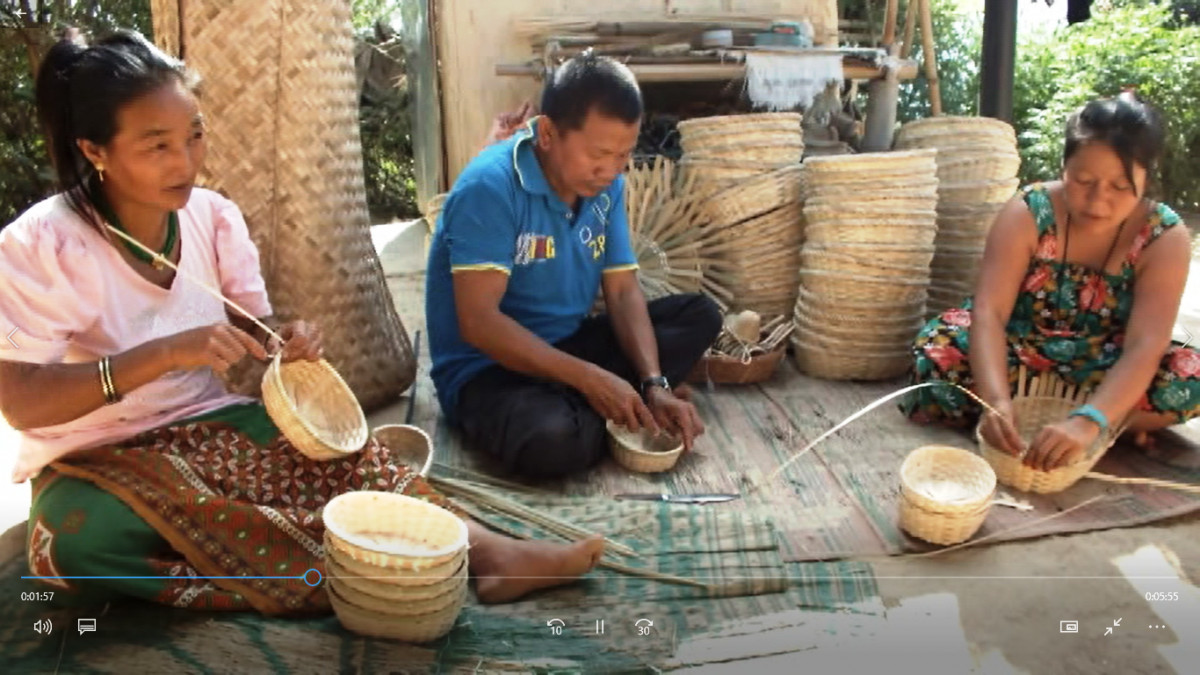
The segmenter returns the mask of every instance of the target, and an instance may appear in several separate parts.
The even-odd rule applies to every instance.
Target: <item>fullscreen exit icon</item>
[[[1062,620],[1060,623],[1060,633],[1069,634],[1077,634],[1079,631],[1079,625],[1077,620]]]

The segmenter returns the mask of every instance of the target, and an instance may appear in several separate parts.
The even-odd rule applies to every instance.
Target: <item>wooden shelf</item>
[[[685,82],[730,80],[742,77],[746,71],[744,63],[731,62],[727,63],[700,63],[630,64],[629,68],[640,82]],[[884,76],[882,68],[856,60],[846,59],[843,65],[845,79],[871,80]],[[499,64],[494,68],[497,76],[540,77],[544,74],[541,65],[529,64]],[[898,74],[899,79],[906,80],[916,78],[918,71],[917,61],[901,59]]]

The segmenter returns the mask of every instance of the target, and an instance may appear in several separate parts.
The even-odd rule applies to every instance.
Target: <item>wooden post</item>
[[[919,0],[921,8],[920,12],[923,47],[923,58],[928,82],[932,116],[938,116],[942,115],[942,109],[936,59],[936,53],[934,45],[934,37],[932,25],[931,0]]]
[[[881,45],[886,51],[895,41],[895,37],[899,7],[899,0],[887,0],[885,17],[885,21],[881,43]]]
[[[907,59],[911,53],[911,50],[915,35],[916,20],[920,5],[921,0],[909,0],[906,7],[905,24],[902,45],[900,56],[901,59]]]

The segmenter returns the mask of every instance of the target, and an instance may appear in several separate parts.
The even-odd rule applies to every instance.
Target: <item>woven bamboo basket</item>
[[[809,245],[801,250],[801,268],[869,275],[900,274],[904,276],[928,274],[933,256],[932,246],[926,251],[897,253],[893,252],[882,252],[875,257],[859,253],[848,253],[818,245],[814,246]]]
[[[706,131],[724,131],[728,130],[734,133],[741,129],[765,127],[770,128],[778,126],[800,130],[803,116],[799,113],[787,112],[777,112],[775,113],[753,113],[730,115],[698,117],[680,121],[677,125],[677,129],[682,136],[695,134]]]
[[[891,379],[904,373],[911,367],[912,359],[911,352],[907,350],[883,353],[870,353],[847,345],[834,349],[823,349],[804,342],[796,337],[792,337],[795,364],[802,372],[811,377],[830,380],[850,380],[873,381]]]
[[[802,159],[804,147],[802,142],[783,143],[777,141],[773,142],[760,142],[752,144],[730,144],[721,146],[713,145],[699,151],[687,153],[687,157],[694,160],[728,160],[758,162],[776,166],[799,165]]]
[[[983,458],[992,466],[999,481],[1006,486],[1022,491],[1046,494],[1058,493],[1069,488],[1092,469],[1115,442],[1123,429],[1123,423],[1112,426],[1107,433],[1100,436],[1086,452],[1083,459],[1073,464],[1048,471],[1043,471],[1025,466],[1021,459],[987,443],[976,429],[976,435]],[[1013,399],[1013,409],[1018,432],[1027,446],[1045,425],[1065,420],[1071,411],[1083,404],[1090,398],[1091,392],[1068,384],[1052,374],[1030,376],[1023,365],[1019,370],[1017,392]]]
[[[972,154],[964,157],[944,152],[938,163],[938,179],[943,182],[978,182],[1004,180],[1009,180],[1017,176],[1020,166],[1020,156],[1015,154],[996,153],[989,155]]]
[[[829,243],[814,241],[810,238],[805,244],[802,253],[827,253],[850,256],[863,261],[876,260],[886,265],[901,266],[928,266],[936,250],[935,246],[892,244],[879,244]]]
[[[454,588],[439,595],[425,598],[413,597],[398,599],[377,597],[369,593],[363,592],[335,577],[329,579],[329,586],[341,599],[365,610],[406,620],[419,620],[426,616],[439,612],[453,606],[461,608],[470,589],[463,574],[463,581]]]
[[[827,300],[800,287],[792,315],[798,320],[803,320],[820,324],[837,324],[849,330],[861,331],[878,329],[887,331],[907,329],[911,325],[919,325],[925,314],[925,302],[915,302],[904,305],[874,302],[867,304],[850,305]]]
[[[960,134],[982,133],[984,132],[997,134],[1015,140],[1015,129],[1009,124],[999,119],[988,117],[941,115],[912,121],[905,124],[897,134],[897,141],[910,137],[916,137],[926,134],[948,132]]]
[[[975,534],[984,522],[992,504],[997,478],[988,463],[970,451],[946,446],[925,446],[914,450],[905,458],[900,470],[901,493],[900,526],[909,534],[934,544],[951,545],[965,541]]]
[[[841,223],[833,225],[821,223],[807,222],[804,231],[805,239],[810,242],[818,242],[826,244],[864,244],[883,243],[912,246],[929,246],[934,244],[937,231],[936,224],[932,222],[918,225],[888,224],[873,224]]]
[[[816,157],[810,158],[805,164],[813,178],[828,173],[835,173],[847,175],[861,175],[867,173],[908,171],[914,173],[924,173],[932,177],[936,175],[936,161],[937,151],[932,149],[922,149],[909,151],[865,153],[859,154]]]
[[[866,174],[848,174],[840,172],[813,173],[807,182],[813,190],[842,189],[858,189],[869,193],[879,190],[890,190],[894,191],[907,190],[927,192],[930,187],[936,187],[937,177],[933,173],[925,171],[903,171],[905,172],[883,174],[874,172]]]
[[[418,588],[435,584],[449,585],[454,576],[467,560],[468,550],[464,549],[457,554],[443,562],[432,565],[423,565],[418,569],[404,569],[393,567],[387,567],[359,561],[338,548],[339,542],[334,542],[326,532],[323,542],[327,561],[346,576],[353,577],[355,581],[384,583],[397,595],[404,595],[406,591],[393,588],[398,586],[415,587],[407,592],[418,596],[430,594]]]
[[[715,129],[681,135],[681,147],[685,153],[701,153],[712,150],[721,151],[735,144],[762,145],[780,144],[785,145],[803,145],[803,136],[799,126],[793,128],[761,126],[757,127],[740,127],[733,130]]]
[[[939,204],[970,204],[1004,202],[1013,197],[1019,185],[1018,179],[1013,179],[976,182],[942,182],[938,188]]]
[[[230,197],[243,209],[246,223],[259,253],[263,275],[276,316],[286,319],[301,317],[323,327],[326,357],[367,410],[392,401],[416,379],[416,362],[406,330],[399,319],[371,238],[364,182],[350,6],[343,0],[281,0],[277,2],[229,2],[225,0],[152,0],[151,5],[161,45],[175,55],[185,53],[188,65],[204,76],[204,102],[208,153],[201,183]],[[231,381],[231,389],[256,396],[262,370]]]
[[[342,494],[331,500],[323,511],[326,534],[333,547],[355,560],[383,567],[414,570],[426,569],[444,563],[458,555],[467,547],[467,531],[465,523],[451,512],[426,501],[394,493],[361,491]]]
[[[800,282],[802,287],[832,302],[863,302],[872,300],[880,302],[907,303],[915,303],[926,299],[930,278],[928,274],[906,278],[894,276],[878,276],[862,274],[852,274],[805,269],[800,272]]]
[[[772,211],[786,205],[801,202],[804,185],[804,172],[802,166],[796,165],[764,173],[725,189],[709,198],[704,205],[715,228],[726,227]]]
[[[389,458],[400,461],[421,476],[427,476],[434,458],[432,441],[425,431],[417,427],[409,425],[382,425],[372,430],[372,436],[389,450]]]
[[[681,440],[664,435],[654,437],[644,430],[635,434],[609,420],[607,427],[610,448],[617,463],[631,471],[642,473],[655,473],[669,471],[676,463],[683,452],[683,444]]]
[[[734,385],[740,385],[764,382],[770,379],[777,370],[786,352],[786,343],[766,354],[756,354],[745,360],[724,354],[707,354],[699,361],[688,376],[688,381],[694,383],[706,383]]]
[[[811,314],[798,312],[795,316],[794,321],[802,340],[816,347],[831,348],[841,345],[854,344],[883,349],[897,349],[905,347],[912,342],[923,325],[923,316],[899,326],[882,326],[866,324],[850,325],[827,321]]]
[[[822,196],[810,193],[805,203],[806,208],[810,207],[820,209],[841,209],[848,214],[869,214],[873,217],[882,212],[892,212],[896,213],[937,211],[938,202],[936,198],[911,198],[865,199],[861,197],[851,200],[835,196]]]
[[[457,600],[456,594],[467,592],[468,586],[468,567],[464,558],[450,575],[424,584],[394,584],[390,576],[373,578],[357,575],[331,559],[327,559],[327,575],[329,581],[345,599],[364,608],[385,613],[401,615],[414,615],[427,614],[440,609],[450,602]]]
[[[280,431],[299,452],[314,460],[330,460],[361,451],[368,439],[368,426],[363,412],[350,388],[328,362],[300,360],[284,363],[277,353],[264,374],[261,388],[263,401],[269,415]]]
[[[443,636],[451,630],[456,622],[465,601],[465,593],[462,602],[450,604],[435,612],[418,617],[398,616],[370,610],[349,602],[330,586],[328,591],[331,603],[339,620],[348,630],[365,636],[394,639],[406,642],[421,643],[433,641]]]
[[[936,182],[931,182],[921,187],[911,188],[884,188],[876,184],[866,182],[841,186],[821,186],[810,182],[809,189],[809,196],[826,200],[840,198],[845,200],[876,201],[903,200],[912,200],[916,199],[929,200],[935,203],[940,198]]]

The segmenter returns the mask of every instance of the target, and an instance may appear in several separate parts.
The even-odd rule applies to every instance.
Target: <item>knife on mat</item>
[[[614,494],[615,499],[622,500],[657,501],[670,503],[691,504],[703,504],[727,502],[739,498],[740,494],[724,493],[710,493],[674,495],[663,493],[629,494]]]

